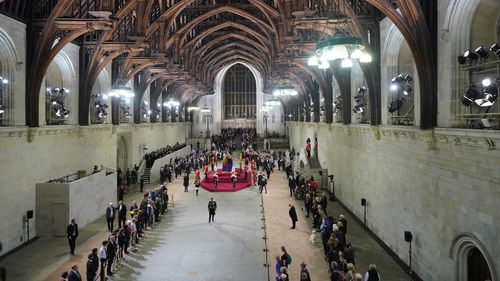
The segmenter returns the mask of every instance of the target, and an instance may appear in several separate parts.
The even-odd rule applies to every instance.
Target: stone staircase
[[[151,167],[146,167],[144,171],[143,176],[145,184],[150,184],[151,182]]]
[[[311,169],[322,169],[321,165],[319,161],[318,157],[310,157],[309,159],[308,157],[309,163],[309,165]]]

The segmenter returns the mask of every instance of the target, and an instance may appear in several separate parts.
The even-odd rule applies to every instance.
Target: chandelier
[[[292,87],[282,86],[283,87],[278,87],[274,90],[273,91],[273,96],[294,96],[298,94],[296,90]]]
[[[316,46],[316,55],[312,56],[308,61],[308,66],[318,66],[319,69],[325,69],[329,68],[329,61],[341,60],[341,67],[346,68],[350,68],[353,64],[352,60],[358,60],[362,63],[370,63],[372,59],[371,55],[364,50],[365,48],[360,38],[346,35],[344,32],[339,31],[331,38],[318,42]]]
[[[114,88],[113,88],[109,95],[109,96],[114,97],[128,98],[131,97],[136,96],[130,87],[123,86],[119,86]]]

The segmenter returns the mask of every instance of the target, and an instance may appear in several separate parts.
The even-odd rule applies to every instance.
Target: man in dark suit
[[[73,255],[74,255],[75,246],[76,242],[76,239],[78,236],[79,235],[78,226],[75,219],[71,219],[71,221],[69,225],[67,227],[67,237],[70,249],[70,254]]]
[[[289,228],[294,229],[295,229],[296,223],[298,219],[297,220],[297,216],[295,208],[292,204],[289,204],[289,215],[292,221],[292,227]]]
[[[116,236],[111,234],[109,242],[107,244],[107,274],[108,276],[112,276],[114,274],[112,271],[112,265],[116,256],[116,244],[115,246]]]
[[[126,205],[124,205],[122,201],[119,201],[119,205],[117,209],[119,222],[119,228],[120,228],[125,225],[127,214],[127,209]]]
[[[111,233],[113,231],[114,225],[114,221],[116,210],[116,208],[112,205],[114,204],[110,202],[108,207],[106,210],[106,216],[108,229]]]
[[[78,266],[76,264],[71,267],[71,270],[68,275],[68,281],[82,281],[82,279],[80,273],[78,271]]]

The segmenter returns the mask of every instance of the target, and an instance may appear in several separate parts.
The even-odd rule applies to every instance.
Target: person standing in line
[[[291,175],[290,174],[288,181],[289,189],[291,198],[293,195],[293,193],[295,189],[295,180],[293,176]]]
[[[123,204],[123,201],[119,201],[118,211],[119,223],[119,228],[122,228],[122,224],[124,227],[126,220],[127,212],[127,208],[126,205]]]
[[[209,218],[209,223],[212,222],[214,222],[214,218],[217,207],[217,205],[215,201],[211,198],[208,204]]]
[[[96,274],[97,269],[95,266],[93,258],[93,254],[89,254],[88,257],[88,259],[86,265],[86,280],[89,281],[94,281]],[[98,263],[97,266],[98,268]]]
[[[68,274],[68,281],[82,281],[82,280],[81,276],[78,270],[78,266],[76,264],[71,267],[71,271]]]
[[[100,271],[99,273],[100,277],[100,281],[104,281],[105,279],[105,271],[107,264],[107,244],[110,242],[106,241],[103,241],[102,244],[101,248],[99,250],[98,257],[100,261]]]
[[[189,181],[189,177],[187,173],[186,173],[183,179],[184,192],[188,192]]]
[[[290,229],[295,229],[296,225],[296,223],[298,220],[295,208],[292,204],[289,204],[289,215],[292,221],[292,227],[291,225]]]
[[[67,237],[70,249],[70,255],[74,255],[75,248],[76,242],[76,238],[78,237],[79,233],[78,226],[75,219],[71,219],[70,223],[67,227]]]
[[[112,267],[114,260],[116,256],[116,248],[115,244],[116,238],[115,234],[110,236],[110,241],[108,242],[106,247],[107,261],[107,275],[109,276],[111,276],[115,273],[113,272],[112,271]]]
[[[144,183],[144,179],[143,175],[141,175],[139,183],[140,183],[140,192],[143,193]]]
[[[106,216],[108,229],[111,233],[113,231],[114,227],[114,221],[116,209],[114,207],[112,202],[110,202],[108,207],[106,210]]]

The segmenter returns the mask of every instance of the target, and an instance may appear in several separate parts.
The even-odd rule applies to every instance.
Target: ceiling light
[[[319,62],[319,58],[317,56],[313,56],[309,58],[308,61],[308,65],[311,66],[318,66]]]
[[[372,62],[372,57],[371,55],[367,53],[362,53],[364,54],[360,57],[359,61],[362,63],[368,63]]]
[[[363,51],[359,49],[355,49],[351,54],[350,58],[351,57],[353,59],[361,59],[365,53],[363,53]]]
[[[327,61],[320,59],[320,61],[318,67],[320,69],[328,69],[330,66],[328,62],[329,61]]]
[[[353,65],[352,61],[348,58],[346,58],[342,60],[341,65],[342,68],[351,68]]]

